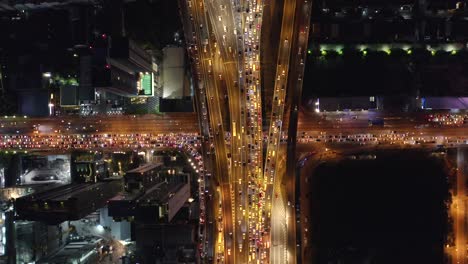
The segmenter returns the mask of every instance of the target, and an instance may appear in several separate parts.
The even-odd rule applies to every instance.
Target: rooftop
[[[54,254],[44,259],[38,261],[37,263],[42,264],[50,264],[61,263],[59,264],[68,263],[87,263],[87,260],[93,256],[97,256],[96,245],[102,239],[98,238],[91,238],[84,241],[76,242],[72,242],[68,244],[62,248]]]
[[[162,163],[149,163],[134,169],[127,171],[127,173],[143,173],[150,170],[155,168],[163,166],[162,165]]]

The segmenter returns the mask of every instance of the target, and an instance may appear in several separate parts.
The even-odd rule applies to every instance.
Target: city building
[[[69,18],[68,13],[65,9],[53,10],[46,9],[39,11],[18,11],[14,13],[0,13],[0,27],[6,30],[0,37],[0,46],[3,51],[2,78],[5,91],[16,95],[17,113],[27,115],[50,115],[49,98],[54,89],[50,73],[54,72],[67,80],[75,77],[73,53],[66,49],[72,47],[72,34],[69,30]]]
[[[154,112],[158,110],[159,104],[158,71],[157,66],[151,54],[142,49],[134,42],[126,37],[111,37],[104,34],[95,42],[93,60],[95,64],[93,67],[93,85],[96,89],[96,107],[93,108],[98,112],[130,112],[135,111],[142,105],[149,107],[147,112]]]
[[[404,96],[424,97],[466,95],[466,85],[468,81],[464,74],[460,74],[466,68],[464,58],[467,51],[466,43],[468,39],[467,22],[468,12],[464,1],[393,1],[392,3],[356,1],[345,4],[339,1],[330,1],[316,0],[314,5],[310,28],[308,56],[305,73],[303,93],[306,100],[311,97]],[[416,107],[415,103],[409,102],[412,108]],[[337,75],[341,78],[331,78]]]
[[[115,14],[123,14],[126,0],[115,6],[104,10],[101,1],[72,1],[47,3],[39,1],[28,3],[18,3],[14,1],[8,1],[0,9],[0,27],[6,29],[0,38],[1,89],[7,92],[2,94],[2,98],[6,96],[16,98],[15,106],[7,106],[12,103],[5,99],[5,112],[13,107],[17,108],[16,114],[35,116],[70,114],[121,114],[125,112],[149,113],[158,112],[160,92],[158,67],[154,60],[153,55],[125,36],[123,17]],[[114,21],[113,26],[109,26],[107,19]],[[120,24],[119,30],[114,28]]]
[[[183,47],[171,46],[166,46],[163,50],[163,55],[161,71],[162,71],[162,77],[161,79],[162,85],[161,112],[192,112],[194,108],[192,99],[193,93],[192,80],[186,60],[185,50]]]
[[[74,182],[89,182],[93,183],[106,178],[110,177],[108,170],[108,164],[104,160],[102,154],[86,153],[76,153],[71,157],[70,172],[70,176]]]
[[[65,238],[68,224],[64,223],[53,225],[49,225],[43,222],[29,221],[22,221],[16,220],[12,223],[15,231],[8,229],[13,232],[10,243],[7,247],[11,247],[12,251],[8,252],[13,254],[9,255],[8,263],[27,263],[36,262],[53,254],[59,250],[64,246],[64,236]]]
[[[171,263],[197,263],[197,259],[198,251],[196,247],[196,237],[197,239],[195,224],[174,224],[160,225],[154,224],[136,225],[135,232],[137,251],[142,262],[144,263],[156,260],[160,263],[168,264]]]
[[[71,263],[95,263],[99,261],[99,257],[96,248],[98,245],[100,239],[91,239],[93,240],[75,242],[71,242],[66,245],[55,253],[51,254],[46,257],[41,259],[34,263],[43,264],[48,264]]]
[[[108,206],[103,208],[99,209],[99,225],[109,227],[112,235],[116,239],[121,241],[130,240],[131,238],[131,222],[123,220],[117,221],[113,220],[115,219],[109,214]]]
[[[129,219],[134,218],[140,222],[149,222],[166,223],[170,222],[177,213],[191,197],[190,190],[190,175],[183,173],[177,168],[170,168],[162,167],[162,164],[147,164],[129,171],[125,175],[125,192],[115,197],[109,201],[109,215],[117,219]]]
[[[52,224],[56,224],[65,221],[76,220],[80,219],[105,206],[108,200],[121,191],[121,182],[118,180],[106,180],[96,183],[87,183],[63,185],[46,191],[38,192],[16,199],[15,209],[18,215],[18,219],[33,221],[40,221]]]
[[[374,96],[368,97],[321,97],[314,101],[311,100],[309,104],[312,104],[313,108],[320,112],[341,111],[353,111],[377,109],[377,100],[379,99]]]
[[[132,227],[131,239],[136,242],[136,252],[137,260],[147,262],[157,259],[163,263],[196,263],[197,249],[196,251],[197,223],[198,217],[193,215],[195,211],[189,203],[191,195],[191,180],[190,173],[184,172],[183,166],[176,166],[184,159],[177,159],[175,155],[166,155],[160,159],[165,163],[150,163],[128,171],[125,175],[125,191],[108,201],[108,215],[112,217],[113,223],[120,223],[125,227],[130,220]],[[118,230],[123,230],[119,225]]]
[[[466,2],[455,0],[436,0],[394,1],[390,3],[382,2],[355,1],[344,4],[340,1],[315,0],[311,24],[311,38],[319,43],[328,42],[348,43],[373,42],[450,42],[465,41],[468,36],[465,25],[466,23],[464,18],[468,14],[466,8]]]
[[[421,99],[421,109],[434,110],[467,110],[468,108],[468,97],[425,97]]]
[[[181,99],[188,96],[191,96],[190,85],[187,79],[187,71],[185,55],[185,51],[183,47],[168,46],[163,49],[162,77],[163,87],[163,99]]]

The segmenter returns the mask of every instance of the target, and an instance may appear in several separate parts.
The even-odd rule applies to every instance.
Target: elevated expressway
[[[375,142],[410,144],[409,133],[419,134],[425,138],[438,137],[452,133],[458,138],[468,134],[465,128],[442,129],[434,128],[416,129],[412,123],[379,128],[375,127],[369,128],[367,122],[343,124],[304,118],[297,128],[302,81],[308,37],[311,3],[306,0],[284,0],[276,69],[275,83],[273,87],[261,87],[260,65],[261,33],[264,2],[274,0],[179,0],[188,52],[196,84],[195,93],[197,116],[184,120],[184,116],[167,119],[136,118],[127,120],[103,121],[96,120],[92,127],[83,125],[81,120],[64,120],[58,129],[42,120],[35,139],[42,144],[28,144],[19,149],[60,148],[65,144],[57,143],[41,135],[61,133],[75,136],[84,133],[110,134],[110,137],[101,137],[88,144],[74,144],[69,148],[88,149],[150,149],[166,143],[164,138],[142,143],[134,139],[120,139],[115,130],[120,134],[151,133],[150,139],[160,133],[164,134],[200,131],[201,137],[200,143],[205,165],[205,175],[213,173],[214,178],[206,177],[201,182],[201,194],[209,190],[214,194],[211,202],[201,201],[202,213],[206,213],[205,233],[202,237],[202,250],[204,259],[227,263],[296,263],[298,247],[295,210],[289,205],[295,203],[295,180],[296,141],[300,142],[298,151],[336,143],[327,141],[362,133],[381,135]],[[272,106],[266,131],[262,127],[262,92],[272,88]],[[28,134],[29,125],[6,132]],[[18,144],[9,143],[0,146],[5,149],[18,149]],[[345,142],[351,147],[363,147],[360,142]],[[409,130],[400,137],[391,136],[396,131]],[[310,140],[302,141],[302,133],[308,133]],[[191,145],[190,141],[185,141],[184,146]]]
[[[296,69],[296,63],[290,67],[291,50],[306,50],[307,37],[295,33],[295,29],[303,28],[303,33],[307,31],[310,11],[307,1],[295,0],[284,0],[283,14],[274,87],[261,87],[260,64],[261,37],[263,6],[263,0],[204,0],[179,0],[183,16],[188,51],[192,59],[193,70],[198,81],[197,90],[197,108],[203,112],[202,120],[207,120],[207,128],[202,127],[203,135],[214,149],[213,169],[215,177],[219,204],[219,208],[214,208],[218,222],[215,251],[216,260],[226,263],[293,263],[295,258],[287,258],[287,238],[277,239],[277,232],[270,232],[271,219],[279,219],[281,225],[286,217],[271,215],[273,187],[277,176],[275,167],[285,167],[286,158],[278,159],[280,141],[283,135],[283,122],[286,105],[286,96],[291,89],[288,81],[290,72],[303,71],[303,67]],[[262,128],[262,109],[261,94],[263,89],[273,89],[273,101],[266,143],[266,154],[264,154],[264,132]],[[275,241],[274,251],[270,251],[271,241]],[[302,73],[291,75],[301,80]],[[295,255],[294,247],[288,253]]]

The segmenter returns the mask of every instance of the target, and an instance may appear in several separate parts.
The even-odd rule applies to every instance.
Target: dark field
[[[442,162],[422,152],[407,151],[403,152],[392,151],[376,153],[377,160],[344,160],[337,162],[328,162],[318,167],[311,179],[312,197],[312,214],[310,218],[314,224],[312,232],[316,263],[386,263],[391,264],[414,263],[437,264],[444,263],[443,249],[447,231],[447,214],[445,203],[448,196],[448,187],[445,170]]]

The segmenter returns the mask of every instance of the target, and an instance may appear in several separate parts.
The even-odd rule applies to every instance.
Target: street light
[[[53,112],[54,103],[53,105],[53,103],[49,103],[48,105],[49,109],[49,115],[52,116]]]
[[[99,234],[100,233],[104,232],[104,228],[101,224],[97,224],[99,225],[96,225],[96,230]]]

